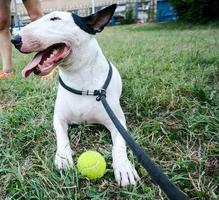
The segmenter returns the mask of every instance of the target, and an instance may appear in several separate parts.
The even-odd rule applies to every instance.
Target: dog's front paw
[[[114,163],[113,165],[115,178],[119,186],[126,186],[130,184],[132,185],[136,185],[136,182],[140,179],[135,168],[134,168],[129,160],[126,160],[126,161],[118,163]]]
[[[55,159],[55,164],[57,168],[57,169],[61,170],[62,169],[68,169],[72,167],[74,163],[73,164],[72,154],[71,150],[69,151],[61,151],[63,152],[58,151],[56,152]]]

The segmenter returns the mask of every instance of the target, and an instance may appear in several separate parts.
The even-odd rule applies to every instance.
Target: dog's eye
[[[53,17],[49,19],[52,21],[61,20],[61,18],[57,17]]]

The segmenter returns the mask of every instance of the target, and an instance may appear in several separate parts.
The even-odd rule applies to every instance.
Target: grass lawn
[[[97,36],[99,42],[106,56],[116,65],[120,72],[123,80],[123,92],[121,103],[124,110],[131,135],[162,168],[176,185],[185,191],[193,200],[216,200],[219,193],[219,96],[219,30],[217,26],[197,26],[174,24],[149,24],[145,25],[120,26],[108,28],[101,34]],[[30,59],[30,55],[23,55],[14,50],[14,62],[17,74],[15,78],[10,80],[0,81],[0,199],[37,199],[41,200],[66,199],[93,199],[137,200],[142,199],[155,200],[166,199],[165,195],[151,180],[146,172],[137,161],[129,149],[129,157],[136,167],[141,179],[138,185],[120,188],[116,185],[111,164],[111,141],[110,134],[101,127],[82,125],[70,129],[69,134],[72,148],[75,152],[75,161],[82,152],[91,149],[102,152],[107,162],[107,172],[102,179],[95,181],[88,181],[78,174],[76,168],[62,173],[56,170],[53,161],[56,144],[52,124],[53,109],[55,100],[58,82],[56,78],[52,80],[42,80],[33,75],[26,80],[22,78],[20,72],[23,67]]]

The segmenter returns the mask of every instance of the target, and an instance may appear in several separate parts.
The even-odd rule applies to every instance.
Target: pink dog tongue
[[[22,71],[22,76],[26,78],[27,77],[31,74],[30,73],[34,71],[35,67],[39,64],[42,58],[43,53],[39,53],[37,54],[36,54],[34,58],[30,61]]]

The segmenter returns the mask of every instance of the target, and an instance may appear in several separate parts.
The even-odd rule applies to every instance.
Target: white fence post
[[[95,2],[96,1],[92,0],[92,14],[96,13],[95,12]]]

